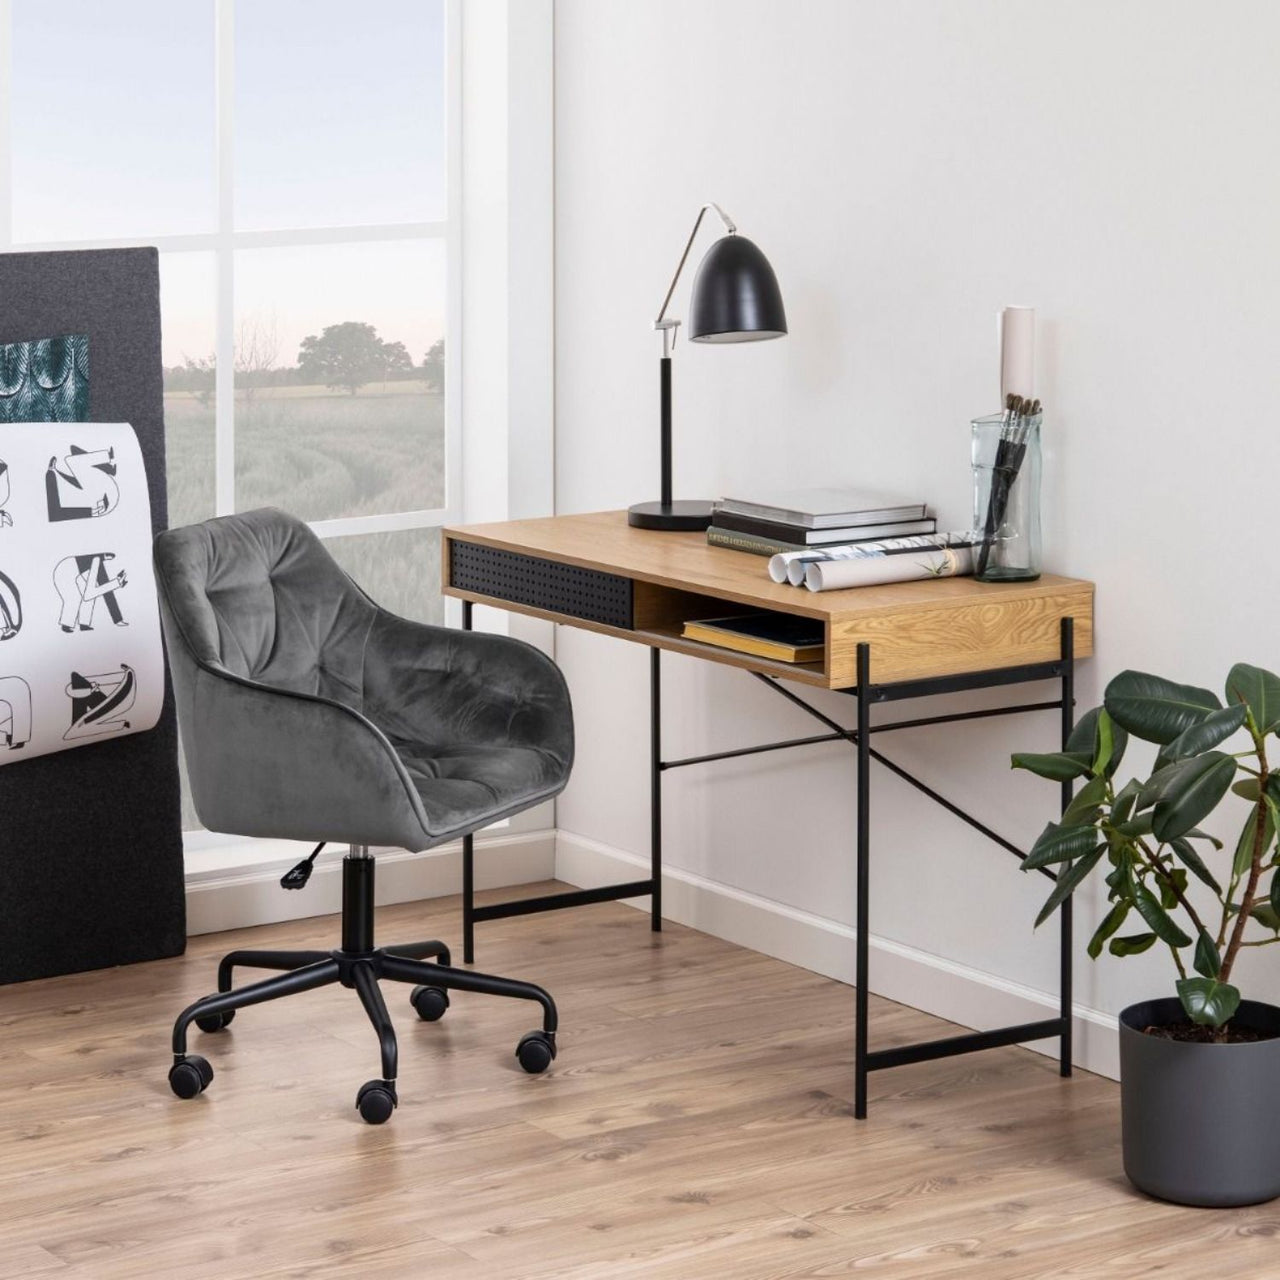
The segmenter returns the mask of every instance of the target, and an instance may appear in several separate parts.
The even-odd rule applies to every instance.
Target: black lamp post
[[[780,337],[787,333],[786,317],[777,279],[767,259],[752,241],[737,234],[736,226],[719,206],[710,202],[701,208],[654,326],[663,335],[660,364],[661,500],[633,505],[629,510],[629,525],[665,531],[704,531],[712,521],[711,501],[672,500],[672,429],[671,358],[679,320],[665,317],[668,306],[706,212],[712,209],[722,221],[727,231],[705,254],[695,278],[689,312],[689,337],[694,342],[714,344],[755,341]]]

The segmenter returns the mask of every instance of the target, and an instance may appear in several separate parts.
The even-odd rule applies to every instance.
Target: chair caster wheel
[[[206,1059],[197,1055],[188,1055],[181,1061],[174,1064],[170,1069],[168,1078],[171,1090],[177,1097],[186,1100],[195,1098],[207,1089],[213,1078],[213,1069]]]
[[[516,1048],[516,1056],[523,1070],[530,1074],[541,1074],[548,1069],[556,1055],[555,1034],[536,1029],[522,1037]]]
[[[421,1020],[431,1022],[439,1020],[450,1006],[450,1000],[446,990],[430,986],[416,986],[411,993],[411,1003]]]
[[[224,1029],[232,1022],[235,1016],[235,1009],[221,1013],[204,1015],[195,1018],[195,1024],[203,1033],[215,1033]]]
[[[391,1116],[398,1103],[394,1081],[377,1079],[366,1082],[358,1091],[356,1105],[363,1120],[372,1125],[384,1124]]]

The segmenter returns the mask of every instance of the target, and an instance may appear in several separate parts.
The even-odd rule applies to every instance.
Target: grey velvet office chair
[[[410,1001],[421,1020],[436,1021],[448,1009],[450,989],[535,1000],[543,1010],[543,1027],[522,1037],[515,1054],[526,1072],[541,1073],[556,1056],[557,1009],[539,986],[451,967],[449,948],[437,940],[379,949],[373,941],[374,865],[369,846],[392,846],[417,851],[454,839],[557,795],[568,779],[573,758],[573,722],[567,687],[556,665],[533,647],[508,638],[412,623],[381,610],[344,574],[306,525],[279,510],[263,509],[164,532],[156,539],[155,556],[162,616],[193,800],[200,819],[212,830],[250,836],[344,842],[342,945],[333,951],[235,951],[222,958],[217,992],[186,1008],[175,1022],[170,1086],[180,1098],[195,1098],[207,1088],[214,1074],[206,1059],[186,1052],[188,1026],[220,1032],[240,1008],[337,982],[356,991],[380,1039],[383,1075],[360,1088],[356,1105],[366,1122],[383,1123],[396,1107],[397,1042],[377,980],[416,984]],[[236,966],[284,970],[280,975],[232,991]],[[310,858],[284,878],[286,888],[305,884]]]

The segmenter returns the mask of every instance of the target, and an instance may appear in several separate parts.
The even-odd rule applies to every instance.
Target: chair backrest
[[[197,662],[286,691],[324,696],[361,710],[365,643],[377,609],[345,574],[305,523],[281,511],[265,508],[164,532],[156,541],[155,558],[164,598],[182,639]]]

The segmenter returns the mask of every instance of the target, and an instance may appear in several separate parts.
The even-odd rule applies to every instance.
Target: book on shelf
[[[802,548],[809,546],[932,533],[936,530],[936,518],[929,516],[919,516],[909,519],[860,524],[844,527],[814,528],[739,514],[721,507],[715,510],[711,527],[739,534],[749,534]]]
[[[716,510],[778,523],[813,529],[837,529],[868,525],[877,525],[921,519],[927,515],[926,504],[907,500],[898,496],[848,490],[826,489],[812,489],[800,491],[760,495],[752,500],[728,497],[716,504]]]
[[[682,634],[686,638],[756,656],[789,663],[802,663],[821,660],[824,650],[824,625],[822,620],[788,614],[760,612],[731,617],[685,621]]]

